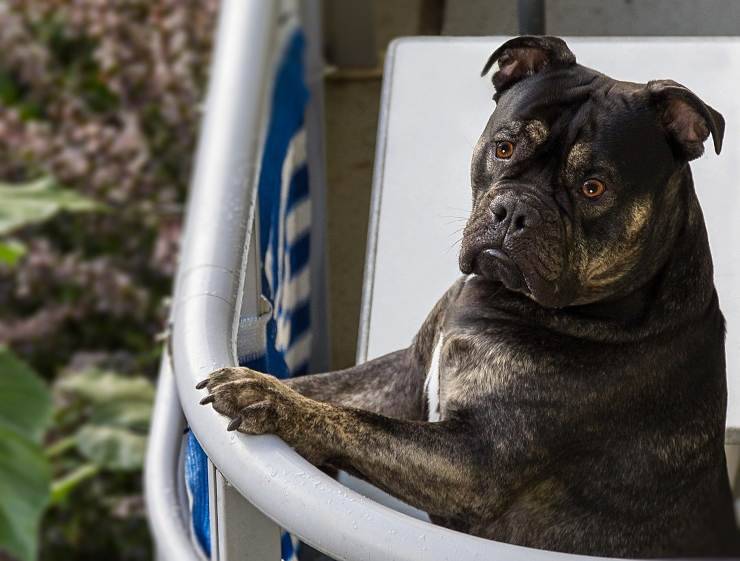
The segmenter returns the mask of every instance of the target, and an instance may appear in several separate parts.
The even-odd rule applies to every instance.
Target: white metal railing
[[[226,431],[227,419],[198,403],[205,393],[194,385],[217,368],[236,365],[236,331],[243,298],[257,299],[257,294],[243,294],[245,270],[254,273],[255,260],[245,260],[254,229],[256,182],[270,68],[272,36],[277,16],[277,2],[258,0],[225,0],[222,4],[207,101],[187,215],[186,227],[172,313],[171,354],[163,362],[146,470],[147,503],[159,559],[193,561],[201,558],[190,540],[188,514],[181,501],[179,454],[185,418],[215,467],[211,489],[216,505],[211,510],[213,559],[279,560],[279,525],[337,560],[373,560],[394,559],[398,561],[477,559],[518,560],[598,559],[536,550],[494,542],[435,526],[389,509],[345,487],[304,460],[276,436],[248,436]]]
[[[182,496],[181,458],[182,436],[185,426],[185,422],[180,406],[169,358],[164,356],[160,370],[156,396],[155,411],[150,429],[149,438],[150,445],[146,456],[145,477],[145,487],[149,522],[157,552],[157,558],[161,560],[201,561],[194,548],[190,536],[189,521],[185,518],[189,513],[180,500]]]

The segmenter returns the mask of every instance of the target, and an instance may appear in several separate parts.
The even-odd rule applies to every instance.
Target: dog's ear
[[[496,91],[494,101],[506,90],[519,81],[531,75],[538,73],[547,68],[575,65],[576,58],[562,39],[550,36],[521,36],[508,41],[495,50],[489,58],[480,75],[485,76],[496,62],[498,66],[491,78]]]
[[[672,143],[682,156],[691,161],[704,153],[704,142],[711,132],[716,154],[720,153],[724,134],[725,122],[721,114],[705,103],[697,96],[687,88],[671,80],[656,80],[648,82],[647,87],[651,100],[657,107],[662,125],[668,134]]]

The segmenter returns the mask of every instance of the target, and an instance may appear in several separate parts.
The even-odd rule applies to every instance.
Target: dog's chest
[[[427,408],[427,421],[438,422],[445,418],[450,409],[459,409],[479,405],[484,402],[493,394],[505,395],[517,389],[516,380],[523,376],[529,376],[533,363],[518,353],[513,352],[513,346],[505,340],[465,335],[458,333],[441,331],[437,336],[427,370],[424,385],[424,396]]]
[[[437,340],[426,376],[424,387],[424,392],[427,400],[428,422],[437,422],[441,419],[440,408],[440,359],[444,341],[444,334],[440,333]]]

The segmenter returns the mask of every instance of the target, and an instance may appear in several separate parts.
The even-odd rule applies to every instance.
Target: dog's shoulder
[[[505,290],[500,284],[491,282],[477,275],[472,275],[460,284],[456,297],[448,305],[443,322],[439,324],[437,337],[432,348],[438,364],[440,401],[442,410],[451,407],[477,407],[489,403],[493,396],[508,396],[518,392],[517,386],[521,386],[524,380],[530,380],[541,371],[549,369],[549,357],[538,351],[539,346],[531,344],[531,337],[521,318],[522,311],[517,307],[530,305],[521,296]]]
[[[412,345],[414,356],[418,363],[427,371],[431,362],[433,353],[444,324],[448,317],[448,312],[455,304],[460,295],[468,277],[464,276],[457,279],[437,302],[428,315],[414,338]]]

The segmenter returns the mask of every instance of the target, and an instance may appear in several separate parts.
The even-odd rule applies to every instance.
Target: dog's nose
[[[539,213],[531,206],[522,201],[507,197],[503,197],[493,201],[490,207],[493,219],[494,227],[498,229],[504,228],[507,236],[519,234],[528,228],[536,226],[539,222]]]

